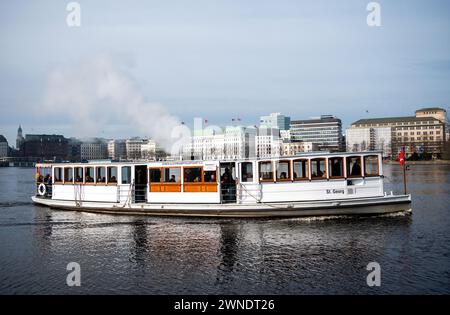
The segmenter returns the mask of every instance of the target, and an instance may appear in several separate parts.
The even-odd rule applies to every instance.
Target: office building
[[[289,130],[290,128],[290,117],[285,116],[280,113],[272,113],[268,115],[260,117],[260,127],[263,128],[277,128],[280,130]]]
[[[81,151],[81,160],[83,161],[108,159],[108,146],[106,140],[97,138],[93,138],[93,139],[82,140],[80,147]]]
[[[126,142],[127,141],[123,140],[113,139],[115,140],[109,140],[108,143],[108,158],[109,158],[113,160],[122,160],[127,158]]]
[[[69,146],[68,145],[68,139],[61,135],[30,134],[27,134],[24,139],[20,142],[19,155],[23,157],[28,157],[36,159],[38,161],[47,160],[58,161],[62,160],[66,160],[68,153]]]
[[[292,141],[296,141],[311,142],[318,145],[319,150],[334,152],[343,150],[342,121],[334,116],[328,115],[323,115],[319,117],[305,120],[295,120],[291,121],[290,130],[290,134]]]
[[[142,139],[138,137],[133,138],[125,140],[126,148],[127,159],[131,160],[142,159],[142,145],[146,144],[147,143],[147,139]]]
[[[141,145],[141,158],[144,159],[155,159],[156,157],[157,150],[157,146],[155,141],[151,139],[149,139]]]
[[[374,134],[381,133],[376,130],[385,130],[383,136],[375,137],[368,147],[369,150],[373,148],[382,148],[385,150],[390,151],[390,155],[395,156],[404,147],[407,157],[416,152],[430,154],[433,158],[438,158],[442,155],[445,138],[445,110],[440,108],[424,108],[416,111],[416,116],[363,119],[353,122],[351,126],[347,131],[347,148],[352,148],[356,145],[362,146],[363,141],[367,142],[367,134],[372,129]],[[390,128],[390,135],[391,139],[389,145],[389,133],[386,128]],[[360,129],[369,129],[369,131],[353,131]],[[361,136],[363,132],[366,133],[366,137]]]
[[[388,157],[392,155],[392,148],[391,144],[392,138],[392,127],[371,127],[369,128],[350,128],[346,130],[346,141],[347,151],[352,152],[358,152],[370,150],[379,150],[383,151],[383,157]]]

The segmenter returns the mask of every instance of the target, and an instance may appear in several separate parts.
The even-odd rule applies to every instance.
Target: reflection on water
[[[75,294],[91,293],[204,294],[309,294],[450,293],[450,236],[449,195],[450,168],[446,166],[413,166],[408,173],[408,189],[413,195],[413,214],[402,213],[372,217],[335,217],[248,220],[242,219],[157,218],[140,216],[117,216],[53,210],[32,205],[29,198],[33,191],[33,169],[0,168],[0,289],[0,293],[52,293]],[[377,289],[366,286],[366,265],[372,261],[380,263],[382,270],[382,286]],[[398,165],[386,165],[386,190],[402,191],[402,173]],[[67,263],[74,261],[81,264],[82,284],[80,288],[70,288],[65,285]]]

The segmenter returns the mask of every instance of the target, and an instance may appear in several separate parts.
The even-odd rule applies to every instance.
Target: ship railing
[[[221,202],[224,203],[233,203],[237,201],[237,188],[235,184],[222,184],[221,187]]]
[[[147,186],[147,184],[136,184],[132,185],[132,197],[133,203],[141,203],[146,202]]]
[[[244,201],[261,202],[262,196],[262,185],[259,183],[239,183],[239,188],[237,193],[238,198],[236,199],[241,203]]]
[[[117,202],[119,203],[123,202],[127,203],[131,202],[132,195],[133,191],[132,185],[117,185]]]

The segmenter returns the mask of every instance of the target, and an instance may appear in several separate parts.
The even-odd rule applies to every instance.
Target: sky
[[[63,134],[68,137],[98,136],[109,138],[123,138],[134,136],[164,137],[158,130],[167,132],[173,124],[183,121],[190,125],[195,117],[203,117],[212,124],[227,125],[234,118],[240,118],[244,126],[257,124],[261,115],[279,111],[294,120],[327,114],[335,115],[343,121],[344,128],[361,118],[413,115],[417,108],[439,106],[448,110],[450,101],[450,2],[445,0],[380,0],[381,27],[369,27],[366,21],[368,0],[317,0],[313,1],[287,0],[190,0],[130,1],[100,0],[78,1],[81,9],[81,27],[69,27],[66,22],[68,1],[41,0],[37,1],[0,1],[0,132],[14,146],[18,124],[27,133]]]

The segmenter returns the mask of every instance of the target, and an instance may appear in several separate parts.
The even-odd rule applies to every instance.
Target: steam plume
[[[132,79],[123,69],[116,66],[110,58],[103,56],[89,61],[67,67],[55,69],[50,72],[47,84],[47,91],[44,103],[44,111],[48,114],[54,114],[68,119],[76,130],[75,135],[80,136],[89,136],[96,135],[106,125],[113,122],[128,123],[142,133],[151,137],[167,151],[170,151],[173,141],[171,134],[173,128],[179,124],[178,119],[170,114],[162,104],[147,102]]]

